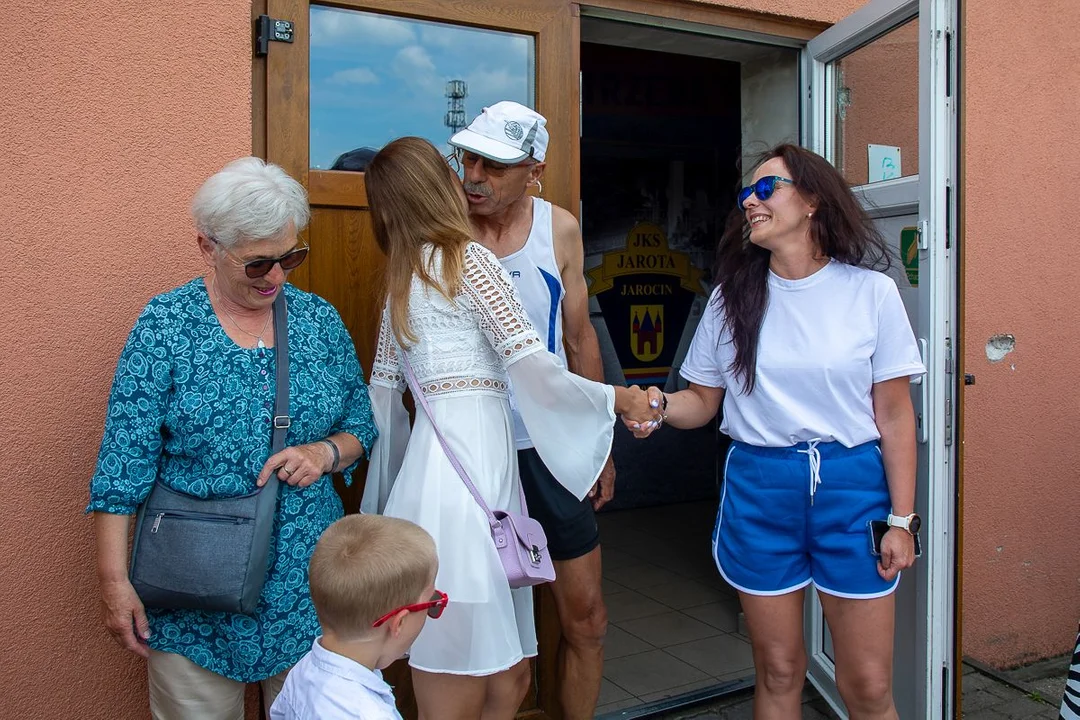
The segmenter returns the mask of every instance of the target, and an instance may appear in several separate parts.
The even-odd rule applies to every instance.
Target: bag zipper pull
[[[159,513],[156,517],[152,526],[151,531],[152,534],[157,533],[162,519],[166,513]]]

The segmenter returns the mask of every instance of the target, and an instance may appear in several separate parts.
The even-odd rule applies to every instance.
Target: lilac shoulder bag
[[[547,546],[547,538],[539,522],[527,516],[526,502],[519,478],[517,483],[521,506],[521,514],[490,509],[474,486],[467,473],[449,446],[435,421],[433,414],[426,398],[420,387],[405,353],[399,347],[398,354],[401,359],[412,394],[427,414],[438,439],[448,459],[487,518],[493,540],[511,588],[527,587],[555,581],[555,572]]]

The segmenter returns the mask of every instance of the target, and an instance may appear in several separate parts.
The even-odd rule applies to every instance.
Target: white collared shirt
[[[403,720],[396,709],[391,687],[383,680],[380,672],[371,670],[355,661],[325,649],[316,638],[311,650],[289,672],[283,687],[270,709],[271,720]]]

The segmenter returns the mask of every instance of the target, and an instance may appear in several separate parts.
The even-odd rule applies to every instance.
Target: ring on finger
[[[285,473],[289,476],[290,476],[295,472],[292,470],[290,470],[287,466],[283,468]]]

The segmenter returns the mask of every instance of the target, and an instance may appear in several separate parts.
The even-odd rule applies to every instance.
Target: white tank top
[[[556,355],[564,366],[568,365],[563,343],[562,301],[565,294],[554,249],[552,225],[552,205],[547,201],[533,197],[533,220],[530,233],[523,247],[517,252],[499,259],[514,282],[530,320],[549,351]],[[526,449],[534,446],[516,409],[511,395],[515,427],[515,438],[517,449]]]

